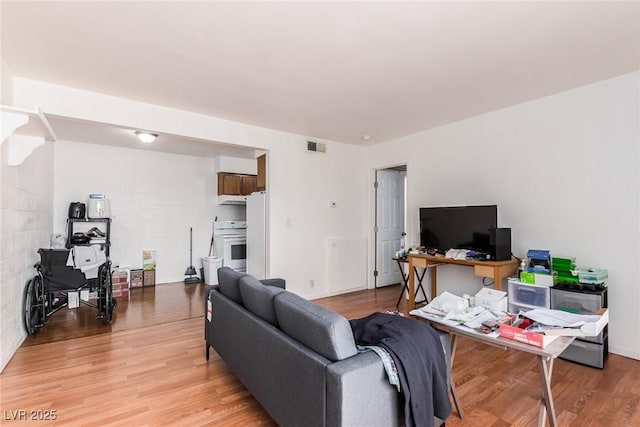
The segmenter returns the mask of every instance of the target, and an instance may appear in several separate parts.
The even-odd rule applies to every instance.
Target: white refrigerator
[[[247,238],[246,250],[247,266],[247,273],[259,279],[266,279],[267,273],[266,225],[267,223],[266,206],[266,192],[262,191],[253,193],[247,197],[246,206]]]

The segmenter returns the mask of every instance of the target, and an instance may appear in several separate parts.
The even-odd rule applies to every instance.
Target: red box
[[[112,273],[112,289],[115,290],[121,290],[128,289],[129,287],[128,279],[127,274],[125,271],[118,271],[120,272],[116,272]]]
[[[500,324],[499,328],[500,336],[509,339],[538,347],[543,348],[555,339],[558,336],[550,336],[534,332],[529,332],[524,329],[505,324]]]
[[[128,289],[124,289],[122,290],[112,290],[112,295],[115,299],[115,297],[120,298],[129,298],[129,291]]]

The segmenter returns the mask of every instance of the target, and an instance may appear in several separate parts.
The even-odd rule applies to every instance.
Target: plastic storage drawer
[[[551,293],[551,306],[555,309],[581,314],[592,314],[603,307],[603,302],[600,294],[592,294],[572,291],[568,291],[557,289],[553,289]]]
[[[607,289],[593,290],[562,289],[557,286],[551,289],[551,308],[581,314],[592,314],[599,310],[608,306],[607,299]],[[607,324],[604,331],[595,337],[582,337],[581,340],[602,344],[609,328]]]
[[[523,312],[525,312],[533,309],[536,307],[528,306],[521,305],[510,303],[508,305],[508,312],[511,313],[517,314],[522,311]]]
[[[602,369],[608,357],[608,340],[605,336],[604,344],[598,344],[580,340],[576,340],[564,351],[560,354],[560,358],[580,363],[586,365]]]
[[[528,284],[514,280],[509,280],[508,285],[508,295],[509,303],[532,308],[550,308],[550,288],[546,286],[540,285]]]

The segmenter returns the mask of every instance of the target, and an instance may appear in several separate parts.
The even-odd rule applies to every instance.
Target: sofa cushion
[[[271,279],[264,279],[260,280],[261,283],[265,285],[286,289],[286,282],[284,279],[280,278],[273,278]]]
[[[218,269],[218,280],[219,288],[221,293],[239,304],[243,304],[243,303],[239,288],[239,279],[247,274],[237,272],[229,267],[223,267]]]
[[[335,362],[355,355],[357,351],[350,324],[342,315],[316,305],[298,295],[285,291],[274,297],[274,305],[277,318],[280,329],[296,340],[330,360]]]
[[[278,324],[274,307],[274,297],[279,294],[286,291],[280,288],[265,285],[252,276],[246,275],[239,279],[239,288],[243,303],[246,308],[257,316],[275,326]]]

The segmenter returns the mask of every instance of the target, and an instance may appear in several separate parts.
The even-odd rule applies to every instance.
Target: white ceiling
[[[373,135],[369,143],[381,142],[640,69],[640,3],[636,1],[618,3],[604,2],[213,2],[1,2],[2,56],[14,75],[201,113],[239,122],[331,140],[362,144],[361,135]],[[53,125],[60,139],[66,135]]]
[[[49,115],[45,115],[47,120],[55,131],[57,139],[69,141],[75,141],[134,149],[204,157],[228,156],[255,159],[255,149],[248,148],[182,136],[180,135],[162,134],[151,144],[142,143],[135,134],[136,129],[124,128],[108,124],[78,120]]]

